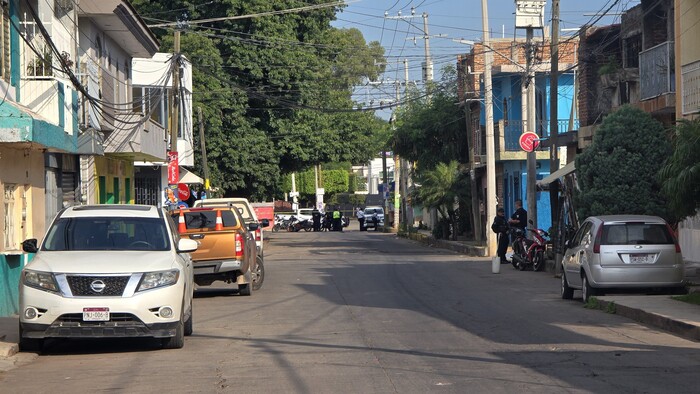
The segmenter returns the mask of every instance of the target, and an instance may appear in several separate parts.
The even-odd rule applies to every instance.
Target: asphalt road
[[[181,350],[163,350],[149,340],[51,341],[42,355],[30,363],[0,375],[0,393],[116,392],[143,393],[163,392],[334,393],[521,393],[525,392],[664,393],[699,392],[700,344],[643,326],[619,316],[583,308],[580,300],[564,301],[558,297],[558,280],[545,273],[520,272],[504,265],[500,274],[492,274],[490,260],[467,257],[426,247],[391,235],[372,232],[346,231],[342,233],[273,233],[266,248],[266,278],[263,288],[249,297],[237,296],[234,285],[198,290],[194,305],[195,331]]]

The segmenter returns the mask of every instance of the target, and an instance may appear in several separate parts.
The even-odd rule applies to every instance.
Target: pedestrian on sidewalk
[[[507,264],[509,263],[506,258],[506,253],[508,246],[509,242],[508,237],[508,222],[505,217],[505,211],[502,207],[497,209],[497,214],[493,221],[491,228],[493,232],[497,234],[498,240],[497,254],[500,259],[501,264]]]
[[[360,229],[360,231],[366,231],[366,229],[364,225],[365,217],[364,212],[359,206],[356,211],[356,216],[358,220]]]

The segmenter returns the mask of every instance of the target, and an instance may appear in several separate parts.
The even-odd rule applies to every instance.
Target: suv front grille
[[[122,296],[125,288],[131,276],[67,276],[67,281],[74,296]]]

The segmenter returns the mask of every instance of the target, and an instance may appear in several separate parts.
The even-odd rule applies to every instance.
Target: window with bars
[[[4,184],[4,198],[3,202],[4,214],[4,236],[3,245],[5,250],[14,250],[18,249],[18,237],[15,212],[16,208],[16,197],[18,186],[15,184]]]
[[[1,50],[0,59],[0,78],[8,82],[10,79],[10,30],[9,7],[9,2],[3,2],[0,8],[1,15],[0,22],[2,25],[0,31],[0,52]]]

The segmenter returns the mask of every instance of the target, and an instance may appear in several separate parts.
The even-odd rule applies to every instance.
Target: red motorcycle
[[[533,239],[531,240],[525,237],[525,233],[522,229],[516,228],[512,228],[511,232],[514,238],[512,246],[513,250],[512,265],[522,271],[531,268],[535,271],[539,271],[543,269],[545,265],[545,253],[549,235],[546,231],[542,229],[529,228],[526,230],[533,234]],[[534,224],[531,220],[529,224]]]

